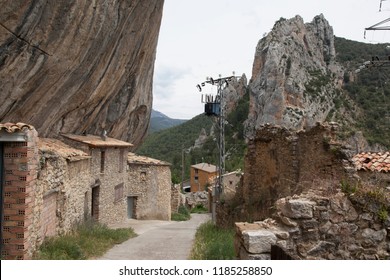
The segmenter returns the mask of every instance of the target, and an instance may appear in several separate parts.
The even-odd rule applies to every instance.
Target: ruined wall
[[[171,212],[171,174],[169,166],[130,164],[129,163],[127,175],[127,186],[126,194],[127,196],[136,198],[135,215],[135,219],[147,219],[170,220]]]
[[[382,188],[375,187],[371,189],[359,188],[351,197],[338,190],[330,194],[328,188],[322,184],[323,189],[317,189],[301,195],[283,198],[276,202],[277,213],[273,218],[251,224],[245,223],[236,223],[235,249],[239,259],[270,259],[271,245],[277,245],[295,259],[390,259],[390,217],[384,213],[390,210],[390,193]]]
[[[295,194],[299,194],[304,191],[317,186],[319,181],[338,182],[343,178],[348,176],[344,168],[344,155],[339,144],[333,141],[334,133],[334,128],[318,124],[313,128],[296,132],[276,126],[266,125],[257,131],[255,138],[249,142],[248,149],[245,159],[245,172],[243,182],[243,186],[238,188],[236,195],[231,201],[220,204],[218,208],[218,216],[222,226],[232,226],[234,221],[248,221],[261,220],[270,216],[274,211],[273,207],[276,200],[280,198]]]

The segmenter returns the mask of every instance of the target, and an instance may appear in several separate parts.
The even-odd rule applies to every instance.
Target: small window
[[[198,174],[199,172],[199,170],[198,169],[194,169],[195,174]]]
[[[144,171],[143,170],[140,174],[140,178],[142,181],[146,181],[146,172]]]
[[[124,149],[120,149],[119,156],[119,172],[122,173],[124,168]]]
[[[124,184],[122,183],[116,186],[115,187],[115,198],[114,202],[116,202],[122,199],[123,198],[124,188]]]
[[[197,175],[195,175],[194,178],[195,182],[198,182],[198,178],[199,179]]]
[[[100,169],[100,173],[104,173],[105,165],[105,150],[101,150],[101,154]]]

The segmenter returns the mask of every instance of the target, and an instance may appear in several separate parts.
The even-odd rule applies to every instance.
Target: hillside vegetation
[[[357,117],[357,129],[363,131],[363,134],[370,144],[378,143],[390,150],[390,67],[389,66],[375,67],[363,70],[356,75],[356,81],[351,81],[349,75],[346,74],[344,78],[344,89],[362,110],[363,114]],[[376,56],[382,60],[388,59],[390,53],[390,49],[387,44],[366,44],[335,37],[335,45],[337,53],[337,58],[340,63],[350,71],[355,71],[360,65]]]

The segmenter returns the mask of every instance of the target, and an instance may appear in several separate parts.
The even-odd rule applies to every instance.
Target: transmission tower
[[[365,28],[364,37],[365,39],[366,35],[366,31],[371,30],[390,30],[390,25],[387,23],[390,23],[390,18],[388,18],[384,20],[367,28]],[[387,0],[380,0],[380,5],[379,10],[381,13],[382,9],[382,3]]]
[[[215,185],[213,195],[212,214],[213,222],[216,223],[216,204],[220,201],[220,197],[223,191],[223,175],[225,172],[225,119],[226,107],[225,101],[224,90],[229,83],[235,77],[233,72],[233,76],[221,77],[220,74],[218,79],[208,78],[202,83],[197,85],[198,90],[201,92],[206,83],[217,87],[217,93],[215,96],[211,95],[202,95],[202,101],[205,105],[205,114],[208,116],[213,116],[217,117],[218,131],[218,149],[219,151],[218,168],[217,172],[218,176],[216,181],[215,179]]]

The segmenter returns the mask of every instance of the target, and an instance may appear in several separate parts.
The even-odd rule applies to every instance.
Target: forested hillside
[[[378,143],[390,150],[390,63],[386,66],[364,69],[354,76],[355,80],[351,80],[350,76],[347,71],[344,76],[344,89],[357,104],[364,113],[357,117],[357,129],[362,130],[365,137],[371,144]],[[390,55],[390,46],[386,44],[366,44],[335,37],[335,45],[337,53],[337,59],[348,71],[353,72],[366,61],[372,60],[372,58],[383,60],[388,60]]]
[[[137,151],[137,153],[166,161],[172,163],[172,178],[175,183],[181,181],[182,163],[183,157],[185,162],[185,178],[189,178],[189,171],[190,165],[202,162],[217,164],[218,157],[217,136],[218,133],[217,128],[212,129],[213,124],[218,120],[214,117],[209,117],[202,114],[180,125],[149,135],[144,143]],[[239,168],[243,168],[243,162],[244,152],[246,147],[244,139],[244,122],[248,116],[249,100],[249,96],[247,93],[238,103],[237,107],[228,115],[225,134],[226,146],[226,170],[231,171]],[[195,141],[199,136],[203,127],[209,136],[201,148],[193,148]],[[215,130],[214,135],[210,132]]]

